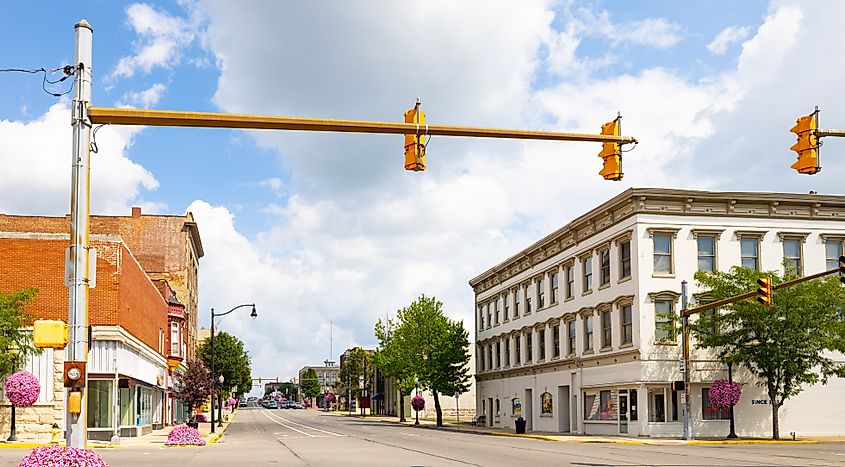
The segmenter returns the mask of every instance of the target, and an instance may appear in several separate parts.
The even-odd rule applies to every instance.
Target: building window
[[[630,241],[624,241],[619,244],[619,258],[620,264],[619,277],[620,279],[629,278],[631,275],[631,245]]]
[[[537,305],[538,310],[542,309],[545,305],[545,277],[540,277],[536,283],[536,288],[538,300]]]
[[[591,290],[592,286],[592,258],[593,257],[590,256],[582,258],[582,268],[583,284],[582,291],[587,292]]]
[[[498,325],[500,321],[499,307],[498,304],[499,304],[498,299],[493,302],[494,308],[494,313],[495,319],[494,324]]]
[[[505,367],[510,366],[510,337],[507,337],[504,342],[504,363]]]
[[[523,290],[524,294],[525,302],[526,306],[525,307],[525,314],[527,315],[531,313],[532,311],[532,302],[530,290],[530,286],[526,285]]]
[[[487,328],[489,329],[492,325],[492,316],[491,305],[489,302],[486,304],[487,324]]]
[[[496,417],[499,417],[500,415],[500,399],[496,399],[495,402],[495,409]]]
[[[698,271],[713,273],[716,269],[715,257],[716,239],[714,236],[700,236],[697,237]]]
[[[839,257],[843,255],[842,243],[842,239],[827,239],[825,242],[825,248],[826,270],[837,269],[839,266]]]
[[[610,257],[609,250],[605,249],[599,253],[600,261],[600,286],[607,286],[610,282]]]
[[[526,363],[533,363],[533,341],[532,343],[533,332],[529,330],[526,334]]]
[[[574,267],[572,265],[565,267],[566,287],[566,299],[570,299],[574,298]]]
[[[622,345],[632,344],[632,337],[633,333],[632,328],[632,305],[623,305],[621,308],[621,337]]]
[[[760,270],[759,263],[759,238],[754,237],[752,238],[740,238],[741,256],[741,266],[747,268],[758,271]]]
[[[483,330],[484,328],[484,309],[483,305],[479,307],[479,314],[478,318],[479,322],[479,330]]]
[[[560,324],[556,324],[552,326],[553,342],[553,358],[558,358],[560,355]]]
[[[593,349],[593,315],[587,315],[583,317],[584,325],[584,351],[588,351]]]
[[[665,391],[661,388],[648,390],[649,399],[649,422],[666,422],[666,410]]]
[[[787,270],[786,272],[798,275],[798,276],[802,275],[802,269],[801,264],[802,262],[801,239],[792,239],[788,238],[783,240],[783,257]]]
[[[601,340],[602,348],[612,348],[612,319],[611,310],[607,310],[600,313],[601,319]]]
[[[517,365],[521,364],[521,338],[519,335],[515,335],[517,336],[514,336],[514,345],[515,355],[514,364]]]
[[[488,369],[492,369],[494,368],[493,363],[493,348],[492,344],[488,344]]]
[[[179,330],[179,324],[176,322],[171,322],[171,344],[170,355],[177,356],[182,356],[180,351],[181,347],[181,342]]]
[[[544,361],[546,357],[546,331],[545,327],[538,330],[538,356],[540,361]]]
[[[87,408],[88,412],[87,423],[87,428],[112,428],[112,418],[111,414],[112,406],[112,390],[114,384],[113,380],[88,380]]]
[[[670,300],[655,300],[655,340],[659,342],[675,342],[676,338],[674,316],[674,302]]]
[[[672,234],[653,234],[654,256],[653,260],[654,264],[654,274],[672,274]]]
[[[518,319],[519,315],[519,307],[520,303],[519,290],[517,289],[513,291],[514,309],[513,317]]]
[[[552,304],[557,303],[558,296],[559,282],[559,276],[558,272],[554,272],[550,274],[551,288],[550,303]]]
[[[616,420],[616,411],[614,402],[612,398],[612,394],[610,390],[599,391],[598,395],[594,394],[584,393],[584,412],[586,420]]]
[[[502,295],[503,305],[504,308],[503,313],[503,317],[504,321],[508,321],[510,318],[509,294],[505,293],[507,294]]]
[[[568,354],[573,356],[576,352],[576,326],[575,321],[571,321],[567,323],[568,341]]]
[[[709,395],[709,388],[702,388],[702,402],[703,420],[730,420],[730,411],[729,407],[714,407],[711,403]]]
[[[495,367],[498,368],[501,364],[501,345],[500,341],[496,341]]]

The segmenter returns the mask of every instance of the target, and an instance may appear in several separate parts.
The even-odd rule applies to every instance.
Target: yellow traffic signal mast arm
[[[816,132],[817,137],[824,137],[828,136],[841,137],[845,137],[845,130],[823,129],[817,129]]]
[[[91,107],[87,110],[91,124],[197,127],[313,131],[395,134],[414,134],[438,136],[479,137],[493,138],[596,142],[625,144],[637,142],[635,137],[606,135],[474,127],[442,125],[419,125],[408,123],[328,119],[219,113]]]

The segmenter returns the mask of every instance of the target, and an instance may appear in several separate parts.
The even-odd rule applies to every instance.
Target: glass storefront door
[[[619,424],[619,434],[628,434],[628,390],[620,390],[618,394]]]

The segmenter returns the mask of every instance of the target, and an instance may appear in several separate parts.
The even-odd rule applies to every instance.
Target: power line
[[[0,72],[13,72],[33,74],[42,73],[42,89],[48,94],[54,97],[60,97],[69,93],[73,90],[73,81],[71,81],[70,88],[62,92],[54,92],[47,89],[47,85],[57,85],[63,82],[68,78],[74,75],[76,70],[74,66],[70,65],[65,65],[65,66],[49,70],[50,73],[62,72],[65,75],[56,80],[50,80],[47,78],[48,70],[44,68],[31,69],[15,68],[6,68],[0,69]]]

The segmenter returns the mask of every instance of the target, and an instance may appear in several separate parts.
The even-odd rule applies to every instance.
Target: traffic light
[[[683,380],[678,380],[676,381],[672,381],[671,384],[671,390],[674,391],[681,391],[685,390],[685,381]]]
[[[412,123],[417,125],[417,130],[415,134],[405,134],[404,153],[405,151],[405,162],[404,169],[413,171],[425,171],[425,145],[422,141],[424,134],[420,134],[420,128],[424,125],[425,119],[425,115],[420,108],[419,98],[414,107],[404,113],[405,123]]]
[[[818,160],[818,152],[819,146],[816,132],[818,129],[818,109],[811,114],[797,119],[796,125],[789,130],[797,135],[797,142],[790,149],[794,151],[798,154],[798,160],[790,166],[800,173],[811,175],[821,171]]]
[[[839,259],[839,277],[840,281],[844,286],[845,284],[845,256],[840,256]]]
[[[772,281],[770,277],[765,277],[757,279],[757,283],[761,286],[757,289],[758,298],[757,296],[757,301],[762,304],[766,306],[771,306],[773,301],[772,288]]]
[[[601,151],[598,156],[603,159],[603,167],[599,174],[606,180],[620,181],[624,175],[621,171],[621,144],[614,142],[605,142]],[[602,125],[601,134],[606,135],[621,136],[621,115],[614,120]]]

